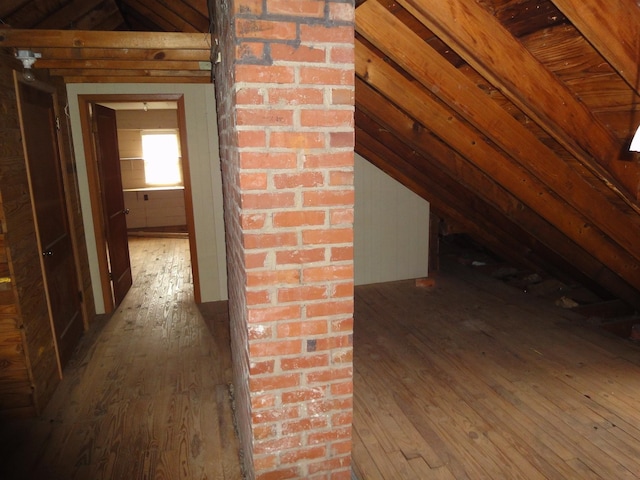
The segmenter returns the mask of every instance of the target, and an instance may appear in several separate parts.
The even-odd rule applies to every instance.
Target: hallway
[[[39,419],[2,422],[0,429],[1,472],[2,479],[76,479],[85,480],[108,479],[241,479],[238,446],[233,427],[230,396],[230,355],[228,343],[228,323],[224,309],[216,316],[216,305],[205,305],[200,309],[194,304],[188,242],[186,238],[130,237],[130,248],[134,280],[133,286],[123,302],[110,318],[99,318],[85,336],[64,372],[65,376],[49,405]]]

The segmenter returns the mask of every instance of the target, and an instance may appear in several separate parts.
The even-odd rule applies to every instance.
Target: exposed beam
[[[114,75],[116,76],[63,76],[65,83],[211,83],[210,78],[198,76],[188,76],[176,77],[178,76],[164,77],[136,76]]]
[[[33,48],[43,48],[52,47],[61,48],[84,47],[88,48],[141,49],[182,49],[195,50],[200,49],[211,50],[211,36],[207,33],[155,32],[128,32],[64,30],[46,30],[0,29],[0,47]]]
[[[640,54],[640,9],[636,1],[632,0],[553,0],[553,2],[584,36],[614,68],[625,80],[632,89],[639,93],[640,72],[639,68]]]
[[[629,283],[640,290],[640,264],[626,252],[607,238],[578,212],[551,193],[536,179],[513,163],[511,159],[498,150],[489,145],[482,136],[466,124],[458,119],[445,107],[433,99],[420,87],[411,82],[372,52],[362,42],[356,41],[356,74],[379,91],[421,123],[428,126],[433,132],[502,185],[554,225],[576,243],[580,245],[605,265],[618,272]]]
[[[134,61],[210,61],[210,49],[196,49],[192,50],[182,49],[144,49],[114,48],[90,48],[74,47],[72,48],[38,48],[37,52],[42,54],[42,59],[55,60],[111,60]]]
[[[153,61],[104,60],[93,60],[89,59],[77,60],[51,60],[44,58],[38,60],[35,65],[39,68],[56,69],[68,68],[71,69],[96,69],[117,71],[122,70],[175,70],[208,71],[212,68],[208,62],[178,61],[165,60]]]
[[[636,290],[578,245],[511,194],[498,185],[474,166],[438,140],[413,119],[360,79],[356,79],[356,124],[366,128],[370,117],[380,125],[380,129],[374,135],[384,143],[391,143],[382,129],[391,132],[409,148],[413,149],[424,158],[422,163],[414,166],[428,176],[438,178],[438,182],[446,184],[439,175],[445,173],[456,179],[461,187],[446,187],[455,193],[462,187],[477,194],[478,201],[485,202],[501,212],[514,226],[510,231],[515,240],[548,261],[540,261],[539,266],[559,278],[565,277],[570,273],[573,279],[578,279],[595,290],[604,290],[640,308],[640,300]],[[484,216],[491,217],[493,211],[486,209],[476,211],[469,209],[466,213],[482,226]],[[402,153],[402,162],[413,163],[415,155]],[[525,228],[526,236],[518,235],[513,228]],[[401,147],[394,144],[392,150],[402,151]],[[524,250],[521,255],[532,256]]]
[[[640,228],[640,209],[635,203],[636,210],[623,211],[614,207],[580,175],[555,155],[553,151],[541,142],[525,127],[475,85],[472,81],[429,46],[378,2],[367,2],[358,9],[356,15],[356,30],[364,37],[448,105],[486,135],[492,141],[517,161],[520,167],[529,171],[546,185],[563,196],[566,201],[621,245],[634,257],[640,260],[640,244],[637,239]]]
[[[638,179],[616,173],[612,179],[613,162],[617,161],[622,145],[566,87],[548,70],[479,3],[467,0],[432,1],[426,0],[396,0],[448,44],[472,66],[578,159],[585,166],[617,190],[625,192],[630,201],[637,202]]]

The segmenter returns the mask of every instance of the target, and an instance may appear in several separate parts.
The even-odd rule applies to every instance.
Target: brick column
[[[223,176],[236,412],[248,479],[350,479],[352,401],[353,261],[353,198],[354,7],[352,0],[225,0],[217,2],[216,23],[220,55],[215,69]]]

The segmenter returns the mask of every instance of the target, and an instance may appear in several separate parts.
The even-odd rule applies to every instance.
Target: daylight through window
[[[145,178],[145,182],[149,185],[178,185],[182,183],[180,168],[180,152],[177,133],[164,131],[160,132],[148,132],[142,132],[142,145],[144,162]]]

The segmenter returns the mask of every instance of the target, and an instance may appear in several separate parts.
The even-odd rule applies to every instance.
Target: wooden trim
[[[95,146],[93,138],[91,107],[94,102],[90,96],[84,95],[78,95],[78,99],[82,136],[84,148],[92,216],[98,263],[98,268],[105,313],[111,313],[114,309],[114,302],[109,274],[108,260],[106,249],[106,236],[104,222],[104,212],[102,200],[100,193],[100,184]]]
[[[97,159],[92,134],[89,106],[99,102],[136,102],[173,101],[177,102],[178,126],[180,135],[185,202],[185,209],[190,250],[193,279],[194,298],[197,304],[201,302],[201,292],[197,259],[197,247],[195,235],[195,226],[187,142],[186,118],[183,94],[87,94],[78,96],[84,146],[93,220],[99,264],[99,271],[106,313],[112,312],[114,308],[110,282],[106,247],[106,239],[104,227],[102,203],[97,165]]]
[[[188,233],[192,273],[193,277],[194,299],[197,304],[202,303],[200,285],[195,224],[193,209],[192,189],[188,148],[186,117],[184,98],[182,94],[178,100],[178,124],[181,150],[185,206],[186,220]]]

